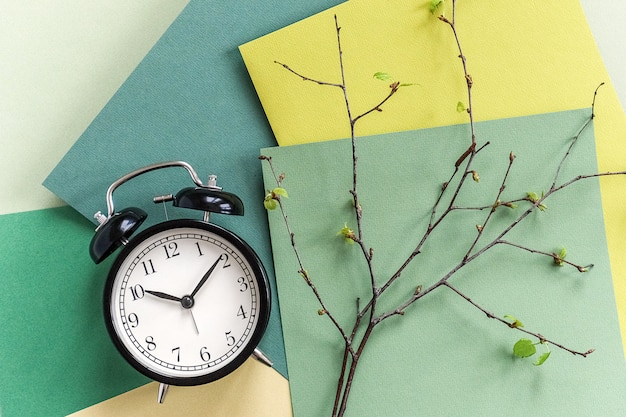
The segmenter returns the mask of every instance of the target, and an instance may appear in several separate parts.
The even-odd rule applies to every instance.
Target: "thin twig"
[[[289,236],[292,249],[297,261],[299,269],[298,272],[303,278],[312,291],[321,307],[320,312],[328,316],[331,321],[340,333],[347,344],[349,340],[341,325],[326,305],[319,291],[311,279],[307,270],[304,268],[301,256],[295,240],[295,235],[291,228],[287,215],[284,209],[282,201],[278,195],[276,198],[287,232]],[[272,157],[262,156],[261,159],[266,160],[269,165],[278,186],[282,184],[281,177],[283,176],[277,176],[273,166]]]
[[[602,81],[596,88],[594,92],[591,109],[591,115],[585,122],[573,138],[566,152],[563,156],[559,164],[552,183],[550,188],[555,188],[562,167],[565,163],[569,156],[574,146],[582,134],[587,128],[591,123],[595,117],[595,104],[598,91],[604,84]]]
[[[449,288],[458,295],[482,312],[489,318],[501,322],[511,328],[535,337],[542,343],[548,343],[574,355],[585,357],[594,352],[594,349],[590,349],[584,352],[571,349],[544,336],[539,333],[530,331],[518,326],[513,325],[509,322],[497,316],[484,308],[458,289],[448,282],[445,282],[443,285]]]

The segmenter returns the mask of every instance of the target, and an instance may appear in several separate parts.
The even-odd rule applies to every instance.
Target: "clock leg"
[[[273,363],[260,349],[256,348],[252,354],[256,359],[268,366],[271,367],[273,366]]]
[[[163,403],[166,395],[169,388],[169,386],[168,384],[160,383],[158,393],[158,403],[161,404]]]

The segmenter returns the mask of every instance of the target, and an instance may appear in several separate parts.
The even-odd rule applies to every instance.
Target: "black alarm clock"
[[[190,165],[181,161],[154,164],[138,169],[118,179],[107,190],[106,199],[108,211],[107,216],[99,212],[94,215],[99,224],[90,246],[90,255],[95,263],[100,263],[117,249],[122,247],[109,272],[104,291],[104,314],[107,330],[116,347],[129,364],[146,376],[161,383],[158,401],[162,402],[169,385],[189,386],[212,382],[234,371],[252,354],[268,361],[257,348],[269,320],[270,308],[270,288],[265,268],[252,248],[236,234],[209,221],[211,213],[243,215],[244,207],[240,198],[217,187],[215,175],[204,185]],[[155,197],[154,202],[172,202],[173,206],[198,210],[204,213],[201,219],[168,220],[151,226],[131,237],[147,217],[146,212],[136,207],[114,210],[113,191],[127,181],[147,172],[170,167],[181,167],[187,170],[195,184],[176,193]]]

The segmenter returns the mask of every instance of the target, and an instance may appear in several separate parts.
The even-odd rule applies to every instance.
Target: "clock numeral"
[[[176,242],[171,242],[166,245],[163,246],[164,249],[166,254],[167,259],[180,255],[177,244]]]
[[[156,272],[155,268],[151,259],[150,259],[146,261],[142,261],[142,265],[144,269],[145,275],[149,275],[152,274]]]
[[[227,253],[223,253],[220,257],[220,258],[224,259],[224,263],[222,267],[223,268],[227,268],[231,266],[231,265],[229,262],[229,257]]]
[[[208,351],[208,348],[206,347],[202,347],[200,350],[200,356],[203,361],[206,362],[210,361],[211,357],[211,356]]]
[[[171,352],[176,356],[176,361],[179,362],[180,362],[180,347],[175,347],[177,348],[173,348]]]
[[[232,346],[236,343],[236,339],[230,334],[233,332],[229,331],[225,333],[226,340],[227,342],[227,346]]]
[[[127,320],[130,326],[130,327],[134,328],[138,327],[139,323],[139,319],[137,315],[134,313],[132,313],[128,315]]]
[[[195,242],[199,255],[199,256],[203,256],[205,254],[202,251],[201,246],[200,248],[200,244],[199,242]]]
[[[152,336],[148,336],[145,338],[146,346],[148,351],[153,351],[155,350],[157,346],[155,342],[154,343],[154,339]]]
[[[244,276],[237,278],[237,281],[240,285],[240,292],[244,292],[248,290],[248,284]]]
[[[239,310],[238,308],[237,316],[243,318],[241,319],[245,319],[247,318],[247,314],[244,309],[242,304],[241,306],[240,304]]]
[[[133,300],[134,301],[141,299],[145,296],[145,292],[143,287],[139,284],[136,285],[131,287],[129,287]]]

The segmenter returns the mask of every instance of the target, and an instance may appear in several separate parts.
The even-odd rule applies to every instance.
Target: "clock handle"
[[[120,186],[129,180],[147,172],[170,167],[182,167],[186,169],[191,177],[194,183],[199,187],[217,189],[221,189],[221,188],[209,185],[204,185],[195,171],[190,164],[182,161],[171,161],[165,162],[157,163],[140,168],[123,176],[111,184],[108,189],[106,194],[107,212],[106,216],[99,212],[94,215],[99,224],[102,225],[112,217],[115,212],[113,197],[113,192]]]
[[[90,256],[97,265],[119,247],[126,244],[131,234],[135,232],[147,217],[147,213],[139,208],[133,207],[121,210],[116,214],[113,199],[113,192],[120,186],[131,179],[148,172],[169,167],[182,167],[186,169],[199,190],[216,193],[222,190],[210,180],[208,185],[204,185],[189,163],[178,161],[171,161],[152,164],[128,173],[111,184],[106,192],[107,211],[106,215],[99,211],[93,216],[99,224],[90,245]]]

